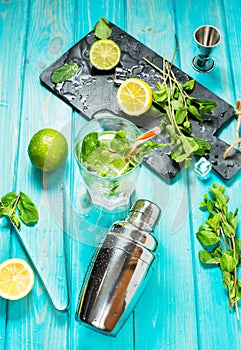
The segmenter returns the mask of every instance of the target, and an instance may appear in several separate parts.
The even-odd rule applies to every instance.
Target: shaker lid
[[[152,231],[159,219],[161,212],[161,210],[158,205],[148,200],[142,199],[138,199],[133,205],[130,210],[129,216],[129,220],[130,218],[133,223],[133,221],[137,224],[141,224],[142,227]]]

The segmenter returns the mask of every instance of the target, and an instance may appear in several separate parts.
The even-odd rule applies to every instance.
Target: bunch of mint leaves
[[[171,147],[171,158],[178,163],[183,163],[186,168],[190,167],[190,162],[194,155],[202,156],[211,149],[209,142],[202,138],[192,135],[192,127],[191,120],[195,119],[203,123],[203,114],[212,114],[213,110],[217,105],[213,100],[202,100],[189,95],[193,90],[195,86],[195,81],[192,79],[183,84],[180,83],[176,78],[171,68],[171,64],[168,64],[163,58],[163,69],[158,68],[145,58],[143,58],[145,61],[153,66],[161,72],[163,76],[163,81],[156,84],[156,89],[153,93],[153,100],[152,109],[155,111],[155,115],[158,111],[163,118],[160,126],[162,130],[166,131],[169,137],[169,143],[162,144],[162,147]]]
[[[238,302],[241,297],[241,279],[238,279],[238,269],[241,265],[241,238],[236,237],[238,222],[238,208],[233,212],[229,211],[228,205],[229,197],[225,193],[225,186],[221,185],[219,186],[214,182],[208,193],[204,195],[204,201],[200,203],[200,209],[209,212],[209,216],[204,225],[200,226],[196,235],[198,239],[205,249],[199,251],[199,258],[202,264],[213,266],[217,265],[221,269],[223,285],[227,288],[229,305],[230,309],[234,309],[236,311],[237,319],[239,319]]]
[[[0,219],[4,216],[8,217],[12,224],[20,231],[21,227],[20,220],[27,226],[31,226],[37,223],[39,216],[38,211],[35,205],[29,197],[25,193],[21,192],[18,194],[14,192],[9,192],[1,198],[0,203]]]

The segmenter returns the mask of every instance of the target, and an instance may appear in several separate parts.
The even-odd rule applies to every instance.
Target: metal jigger
[[[221,34],[219,30],[215,27],[210,25],[204,25],[197,28],[194,33],[194,39],[197,44],[199,51],[198,55],[193,58],[192,62],[193,68],[200,72],[207,72],[211,71],[214,67],[214,62],[213,58],[210,57],[211,52],[220,42],[221,38]]]

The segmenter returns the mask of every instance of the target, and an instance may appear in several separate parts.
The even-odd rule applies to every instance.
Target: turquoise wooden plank
[[[241,72],[238,68],[239,63],[241,60],[241,56],[239,36],[238,34],[239,30],[239,21],[241,14],[241,8],[233,1],[223,1],[223,21],[225,24],[225,29],[223,33],[223,37],[225,42],[226,50],[229,61],[229,66],[231,66],[229,77],[229,85],[234,86],[232,90],[234,96],[232,97],[235,98],[240,98],[241,94],[240,77]],[[232,98],[232,103],[234,101]]]
[[[38,259],[39,266],[43,268],[43,273],[48,279],[48,284],[58,292],[56,297],[66,299],[66,288],[62,286],[65,279],[63,261],[63,246],[61,242],[63,235],[63,226],[61,222],[63,209],[60,201],[63,173],[59,171],[50,175],[43,176],[31,166],[27,153],[28,143],[34,132],[44,127],[52,127],[62,131],[68,140],[72,112],[70,108],[56,99],[51,95],[40,85],[39,76],[43,68],[55,59],[67,48],[64,44],[73,40],[72,21],[74,10],[72,3],[64,3],[60,4],[52,1],[46,3],[38,2],[32,2],[28,13],[29,21],[25,66],[21,66],[24,73],[24,97],[21,115],[21,132],[19,142],[19,153],[17,183],[17,187],[28,193],[37,205],[40,212],[40,220],[38,225],[30,230],[24,230],[25,237],[29,236],[29,242],[34,256],[33,260]],[[12,303],[8,309],[7,348],[21,348],[25,346],[30,349],[41,348],[68,348],[68,314],[58,312],[53,306],[41,282],[36,275],[36,282],[31,295],[20,302]],[[19,322],[23,325],[20,332],[17,326]]]
[[[16,160],[18,149],[19,127],[19,120],[21,107],[22,97],[21,89],[22,85],[22,65],[25,53],[24,41],[26,33],[26,21],[28,6],[28,2],[21,4],[17,1],[13,1],[9,3],[5,2],[0,2],[0,44],[1,48],[0,53],[0,79],[1,83],[0,92],[1,137],[0,138],[1,159],[0,166],[1,181],[0,190],[0,197],[10,191],[15,190],[16,180],[15,176],[16,168]],[[11,256],[11,225],[4,219],[0,219],[0,263]],[[7,317],[7,303],[4,299],[0,298],[0,347],[3,348],[6,340],[5,336],[5,332]],[[22,18],[24,23],[16,22],[16,16]],[[14,46],[16,41],[18,41],[18,46]],[[11,32],[11,38],[8,37]],[[11,28],[15,28],[14,32]]]
[[[127,7],[126,28],[130,34],[162,56],[171,62],[175,47],[175,31],[174,10],[172,2],[167,0],[157,1],[133,0],[135,1],[127,1]]]
[[[31,257],[38,268],[44,280],[56,308],[62,310],[66,308],[68,303],[68,298],[66,290],[65,273],[65,265],[63,243],[63,235],[62,214],[63,210],[61,188],[62,175],[61,170],[52,174],[43,175],[32,167],[28,158],[27,149],[31,136],[38,130],[44,127],[51,127],[59,129],[64,133],[68,132],[67,116],[55,109],[55,113],[58,113],[58,123],[52,120],[54,114],[51,111],[51,100],[44,104],[45,100],[41,100],[40,92],[39,74],[40,70],[38,64],[37,56],[33,54],[34,50],[40,51],[37,43],[41,44],[41,40],[37,41],[36,19],[33,15],[32,22],[30,19],[29,41],[29,45],[27,49],[26,86],[25,96],[29,96],[24,102],[22,112],[22,137],[19,142],[20,146],[18,187],[27,187],[26,193],[32,193],[37,189],[36,194],[32,196],[36,203],[40,213],[40,219],[38,224],[35,228],[36,235],[31,234],[31,229],[26,228],[21,235],[21,237],[27,247]],[[33,116],[38,116],[33,119],[37,122],[29,125],[28,119]],[[49,47],[51,55],[52,53],[54,38]],[[51,10],[56,11],[55,6],[52,6]],[[41,8],[37,11],[31,13],[39,13]],[[43,27],[41,21],[39,26]],[[47,105],[50,101],[50,107]],[[49,111],[44,110],[47,107]]]
[[[198,81],[230,103],[232,103],[236,92],[233,88],[233,82],[231,78],[235,73],[237,67],[230,65],[229,59],[230,55],[229,48],[233,47],[237,47],[233,41],[235,34],[229,35],[229,31],[225,24],[225,20],[229,21],[227,11],[225,15],[221,2],[217,1],[211,3],[207,1],[203,1],[191,5],[185,8],[181,6],[177,6],[177,14],[179,18],[189,18],[190,25],[187,28],[181,25],[179,30],[181,39],[180,47],[182,60],[182,69],[187,71],[190,74]],[[240,338],[240,330],[237,322],[235,316],[228,311],[227,296],[221,280],[221,273],[216,269],[211,269],[203,268],[198,259],[198,251],[202,248],[195,237],[198,227],[206,220],[205,214],[198,210],[199,203],[214,180],[219,184],[224,183],[232,199],[230,202],[234,204],[239,202],[240,194],[240,187],[237,175],[235,179],[228,181],[224,181],[214,173],[207,182],[200,181],[192,171],[189,171],[189,188],[190,204],[192,209],[190,218],[191,222],[190,233],[192,241],[193,264],[195,283],[195,292],[197,315],[198,345],[200,349],[222,348],[227,349],[231,347],[239,348]],[[190,60],[196,49],[195,45],[193,45],[193,51],[190,52],[188,41],[186,38],[190,38],[190,27],[193,32],[197,26],[208,23],[218,27],[223,34],[222,43],[213,54],[216,64],[215,68],[212,72],[205,74],[198,73],[193,70],[190,65]],[[231,142],[234,125],[230,125],[224,132],[226,135],[226,141]],[[199,14],[198,19],[192,10]],[[231,6],[229,2],[225,3],[226,6]],[[227,332],[229,335],[228,340],[226,336]]]
[[[223,7],[222,18],[225,25],[223,32],[223,40],[225,44],[226,56],[229,60],[227,64],[228,78],[228,85],[226,85],[231,87],[228,89],[227,88],[223,90],[222,94],[224,94],[224,99],[229,98],[228,95],[226,98],[229,89],[232,94],[232,97],[230,102],[235,108],[236,104],[236,99],[241,99],[240,78],[240,71],[239,64],[241,59],[240,55],[241,55],[239,40],[239,31],[238,27],[241,14],[240,6],[236,6],[235,2],[231,1],[225,1]],[[236,119],[220,133],[219,137],[226,142],[230,143],[235,140]],[[222,65],[222,59],[221,62]]]
[[[229,35],[226,31],[226,17],[221,2],[217,1],[209,2],[204,0],[200,2],[191,2],[185,7],[178,1],[176,1],[176,12],[178,20],[177,21],[177,29],[179,45],[179,49],[181,60],[181,66],[182,70],[192,76],[197,81],[212,91],[229,103],[233,105],[235,102],[235,98],[232,89],[227,88],[232,81],[232,74],[229,62],[228,39]],[[208,73],[200,73],[193,69],[192,64],[192,59],[198,52],[198,48],[194,41],[193,35],[196,28],[206,24],[210,24],[216,26],[221,32],[222,37],[220,44],[216,47],[212,53],[215,63],[215,69]],[[219,137],[226,142],[229,140],[227,134],[234,133],[235,125],[232,121],[222,134],[222,132],[219,133]],[[183,23],[188,23],[188,25],[183,25]]]
[[[177,29],[181,62],[180,68],[209,89],[215,86],[215,93],[222,98],[225,98],[226,102],[233,103],[233,97],[231,91],[226,89],[230,80],[228,58],[226,54],[226,42],[227,38],[225,34],[225,24],[223,20],[224,15],[220,1],[214,1],[211,3],[204,0],[200,2],[190,2],[187,6],[183,7],[179,1],[176,1],[176,14],[179,21],[177,19]],[[212,53],[215,63],[215,68],[211,72],[202,74],[193,69],[192,64],[192,58],[197,54],[198,50],[197,46],[194,41],[193,35],[196,28],[207,23],[215,26],[221,31],[222,37],[220,44],[216,47]],[[183,23],[189,23],[186,27]],[[227,68],[224,71],[223,67]]]

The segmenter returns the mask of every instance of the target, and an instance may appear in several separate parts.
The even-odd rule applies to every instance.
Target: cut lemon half
[[[19,258],[12,258],[14,259],[9,259],[0,264],[0,297],[10,300],[17,300],[22,298],[28,294],[31,290],[34,284],[34,274],[31,268],[27,263],[27,262]]]
[[[89,54],[89,58],[92,65],[96,68],[100,70],[109,70],[113,68],[119,63],[121,55],[121,51],[119,46],[112,40],[108,39],[102,39],[96,41],[91,45]]]
[[[136,78],[129,78],[124,81],[119,87],[117,93],[117,99],[120,109],[125,113],[132,116],[138,116],[148,111],[152,104],[152,89],[147,83],[140,79]]]

